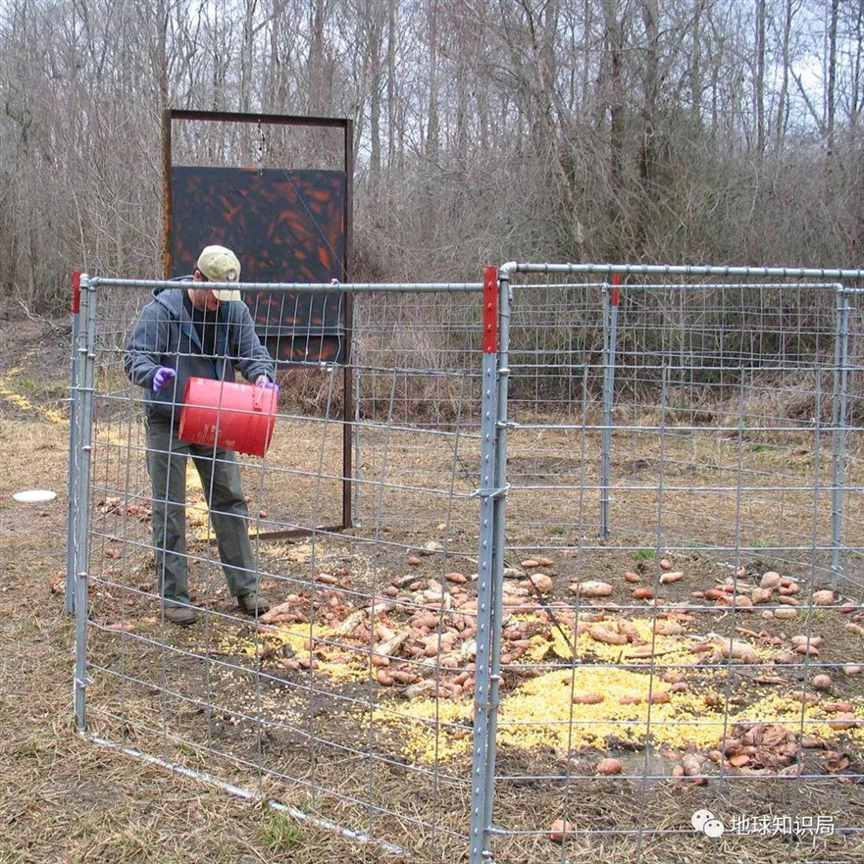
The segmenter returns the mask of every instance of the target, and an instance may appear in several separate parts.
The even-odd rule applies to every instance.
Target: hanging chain
[[[264,151],[266,140],[266,138],[263,132],[260,117],[257,122],[257,132],[256,157],[256,167],[259,177],[263,171]]]

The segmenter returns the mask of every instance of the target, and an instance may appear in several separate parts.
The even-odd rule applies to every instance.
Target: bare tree
[[[826,104],[826,118],[825,122],[827,159],[829,165],[834,154],[835,136],[835,92],[837,69],[837,34],[839,10],[839,0],[831,0],[828,33],[828,66]]]
[[[722,0],[377,0],[109,0],[6,0],[0,11],[0,283],[40,305],[66,286],[70,260],[98,270],[142,272],[158,263],[159,179],[159,111],[165,107],[331,114],[355,118],[357,245],[370,272],[394,276],[422,269],[429,275],[473,274],[479,255],[568,257],[713,257],[721,259],[852,258],[864,218],[858,187],[864,17],[862,0],[755,0],[751,5]],[[259,146],[270,162],[291,167],[334,165],[334,146],[315,138],[272,133],[258,140],[254,128],[215,124],[203,130],[177,125],[176,150],[190,164],[251,164]],[[820,158],[812,144],[822,137],[829,159]],[[832,165],[829,190],[817,167]]]
[[[792,0],[784,0],[784,9],[781,54],[781,86],[778,101],[778,106],[775,130],[775,147],[778,154],[783,148],[785,138],[789,113],[789,82],[791,61],[791,37],[794,17],[800,5]]]
[[[755,48],[754,63],[755,67],[753,96],[756,130],[755,150],[760,158],[764,152],[766,132],[765,127],[765,79],[766,45],[765,41],[766,31],[766,17],[765,0],[755,0]]]
[[[622,16],[617,0],[603,0],[604,17],[606,28],[606,57],[608,81],[608,102],[610,119],[609,134],[609,154],[611,203],[619,225],[624,216],[624,171],[626,126],[623,73],[624,55],[624,41]]]

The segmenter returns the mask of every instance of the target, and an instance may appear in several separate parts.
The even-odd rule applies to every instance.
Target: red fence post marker
[[[483,305],[483,353],[496,353],[498,349],[498,271],[496,266],[486,266],[484,270]]]
[[[80,281],[81,273],[77,271],[72,273],[72,292],[71,311],[74,316],[80,313]]]
[[[621,277],[619,273],[613,273],[611,278],[612,284],[611,297],[610,295],[611,304],[616,307],[620,305],[620,299],[621,293],[620,291]]]

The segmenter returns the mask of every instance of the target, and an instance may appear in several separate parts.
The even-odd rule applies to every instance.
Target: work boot
[[[243,612],[251,617],[259,617],[265,614],[269,609],[269,605],[257,593],[250,593],[248,594],[238,595],[237,599],[239,607]]]
[[[194,624],[198,617],[196,610],[190,607],[174,606],[165,606],[165,619],[174,624],[182,626],[188,626]]]

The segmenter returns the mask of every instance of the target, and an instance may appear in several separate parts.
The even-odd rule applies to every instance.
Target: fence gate
[[[861,525],[859,315],[839,273],[737,268],[599,267],[513,264],[502,267],[502,365],[509,371],[505,409],[507,504],[501,615],[502,643],[490,849],[495,861],[572,861],[602,850],[609,860],[679,860],[697,852],[708,861],[790,859],[790,844],[801,851],[800,860],[852,860],[861,850],[862,815],[841,803],[849,792],[861,803],[864,733]]]
[[[351,297],[351,377],[330,364],[296,363],[279,374],[282,391],[273,442],[265,458],[237,456],[252,542],[255,580],[274,608],[256,620],[240,614],[223,577],[206,490],[187,463],[185,560],[197,623],[184,629],[166,620],[154,560],[152,492],[142,390],[123,371],[128,334],[153,289],[176,288],[176,283],[81,277],[81,312],[73,331],[69,587],[77,615],[75,708],[78,728],[93,740],[284,807],[295,817],[341,831],[386,861],[565,862],[603,851],[608,860],[675,860],[697,852],[706,860],[833,860],[859,860],[864,819],[864,605],[861,439],[861,307],[857,271],[509,264],[467,284],[271,285],[266,291],[321,292],[339,304]],[[344,532],[327,526],[350,478],[354,525]],[[342,476],[345,427],[352,443],[352,477]],[[353,415],[343,418],[343,380],[351,380]],[[218,451],[196,453],[206,473]]]

